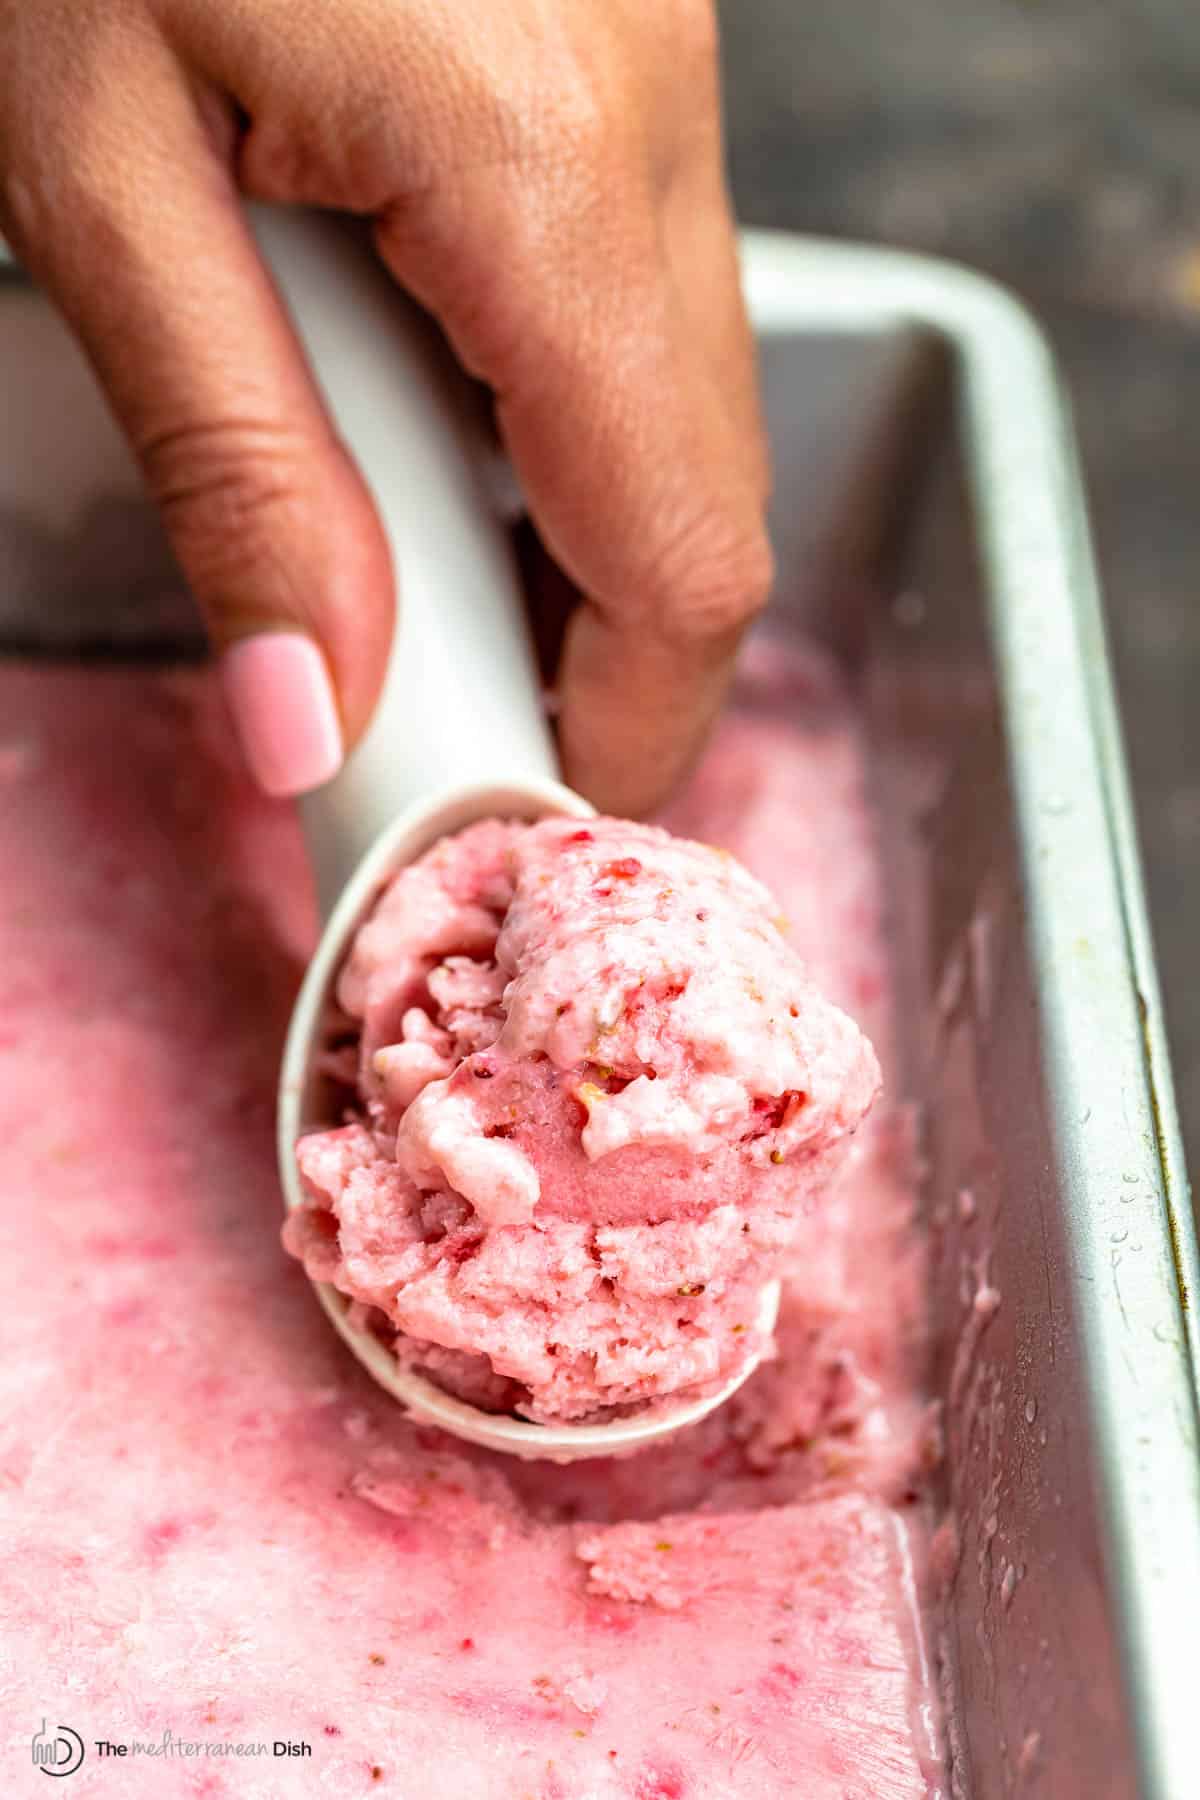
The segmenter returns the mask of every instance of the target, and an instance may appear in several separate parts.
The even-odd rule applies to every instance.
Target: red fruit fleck
[[[764,1691],[775,1698],[782,1700],[791,1696],[803,1683],[803,1677],[796,1669],[782,1662],[772,1664],[760,1682]]]
[[[468,1233],[460,1233],[446,1238],[439,1247],[440,1253],[444,1260],[455,1266],[460,1266],[475,1257],[479,1252],[481,1241],[478,1236]]]
[[[777,1096],[757,1096],[752,1103],[753,1124],[749,1133],[745,1134],[743,1141],[764,1135],[766,1131],[777,1129],[786,1124],[807,1103],[808,1095],[800,1090],[788,1090]]]
[[[586,1624],[589,1628],[616,1636],[622,1636],[633,1631],[636,1625],[636,1620],[632,1609],[623,1610],[597,1602],[589,1604],[586,1616]]]
[[[609,862],[601,871],[601,875],[620,880],[630,880],[636,877],[642,871],[642,863],[635,857],[625,857]]]
[[[460,1649],[463,1651],[469,1651],[475,1648],[473,1637],[464,1637],[460,1642]]]
[[[594,834],[587,830],[581,829],[568,836],[564,841],[568,844],[584,844],[594,842]]]

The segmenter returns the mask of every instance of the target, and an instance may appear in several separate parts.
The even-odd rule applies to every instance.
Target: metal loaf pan
[[[935,1629],[956,1796],[1044,1795],[1047,1800],[1186,1800],[1200,1792],[1200,1710],[1192,1693],[1200,1632],[1200,1462],[1197,1458],[1197,1249],[1175,1117],[1128,787],[1072,436],[1043,339],[1002,292],[959,269],[887,252],[750,233],[744,271],[760,344],[775,467],[779,599],[830,635],[859,689],[869,741],[900,1002],[902,1084],[920,1119],[933,1256],[933,1385],[945,1408],[944,1500],[955,1527],[939,1541],[947,1589]],[[199,631],[132,470],[77,353],[36,293],[0,270],[0,648],[143,657],[200,653]]]
[[[1123,752],[1073,436],[1046,344],[1025,312],[999,289],[959,268],[880,250],[752,234],[744,258],[775,448],[782,603],[801,607],[833,636],[860,686],[869,738],[899,998],[903,1083],[918,1107],[933,1255],[934,1387],[944,1406],[949,1582],[939,1640],[955,1795],[1041,1794],[1049,1800],[1185,1800],[1200,1793],[1200,1712],[1193,1697],[1200,1638],[1200,1462],[1197,1458],[1197,1244],[1181,1150]]]

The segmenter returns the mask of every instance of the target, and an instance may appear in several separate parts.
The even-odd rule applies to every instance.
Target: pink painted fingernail
[[[269,631],[237,641],[222,655],[221,670],[226,696],[246,761],[256,782],[270,796],[289,796],[306,792],[333,777],[343,761],[343,746],[336,702],[324,657],[315,642],[303,632]]]

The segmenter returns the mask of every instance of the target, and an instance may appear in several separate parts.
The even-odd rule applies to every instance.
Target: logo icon
[[[79,1734],[70,1727],[58,1725],[54,1736],[48,1736],[46,1721],[43,1717],[40,1731],[34,1734],[32,1741],[32,1762],[45,1775],[61,1777],[74,1773],[84,1761],[84,1744]]]

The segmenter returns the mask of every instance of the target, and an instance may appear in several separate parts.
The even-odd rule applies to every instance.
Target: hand
[[[132,444],[225,663],[233,712],[252,767],[271,792],[298,792],[327,778],[367,723],[382,675],[392,626],[392,578],[385,541],[360,477],[336,437],[241,213],[238,194],[365,214],[394,278],[437,316],[465,366],[493,390],[500,431],[524,483],[541,543],[578,595],[558,669],[565,776],[606,811],[640,812],[664,795],[695,754],[719,705],[739,633],[766,596],[771,566],[763,527],[766,463],[722,169],[714,24],[704,0],[144,0],[0,0],[0,228],[78,333]]]

